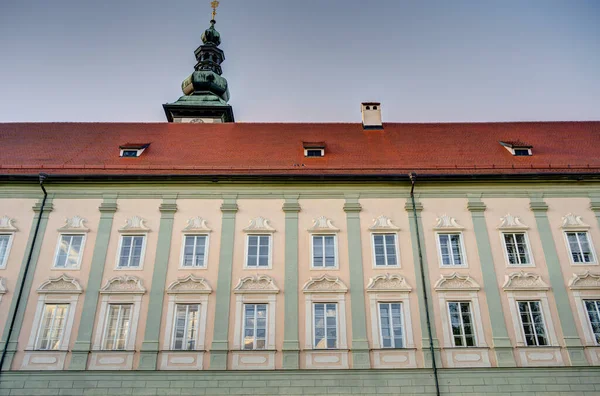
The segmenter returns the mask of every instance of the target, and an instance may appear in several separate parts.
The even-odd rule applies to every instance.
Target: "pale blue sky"
[[[229,83],[236,121],[285,122],[289,121],[318,122],[327,121],[360,122],[360,101],[382,101],[384,121],[413,122],[541,120],[600,120],[600,1],[596,0],[452,0],[362,0],[222,0],[217,19],[226,57],[222,70]],[[180,95],[180,82],[193,71],[193,53],[210,19],[210,0],[0,0],[0,121],[165,121],[162,103],[175,101]]]

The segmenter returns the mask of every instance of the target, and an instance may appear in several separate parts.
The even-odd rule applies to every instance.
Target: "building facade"
[[[164,106],[169,124],[0,124],[0,138],[6,150],[0,171],[0,309],[2,360],[0,394],[376,394],[502,394],[536,392],[543,394],[597,394],[600,390],[600,202],[599,122],[472,124],[382,124],[380,103],[362,103],[363,124],[234,124],[227,82],[221,75],[220,37],[212,22],[196,52],[196,71],[182,83],[184,97]]]

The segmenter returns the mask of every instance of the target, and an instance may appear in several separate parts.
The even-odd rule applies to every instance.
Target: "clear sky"
[[[223,65],[224,77],[228,78],[236,120],[250,122],[325,121],[360,122],[360,101],[382,101],[384,121],[413,122],[559,120],[600,120],[600,0],[361,0],[221,0],[216,27],[221,33],[226,59]],[[0,121],[165,121],[162,103],[175,101],[181,95],[180,82],[193,71],[193,53],[210,21],[210,0],[0,0]]]

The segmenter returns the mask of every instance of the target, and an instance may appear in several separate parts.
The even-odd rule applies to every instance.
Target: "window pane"
[[[267,329],[267,304],[244,304],[244,317],[243,340],[242,339],[243,349],[266,349]]]
[[[119,263],[119,267],[125,267],[129,266],[129,258],[131,253],[132,245],[132,238],[134,237],[128,236],[123,236],[122,238],[122,242]]]
[[[68,304],[45,304],[43,314],[38,333],[38,337],[36,349],[43,350],[56,350],[60,348],[67,315],[69,306]]]
[[[337,327],[337,304],[327,304],[319,303],[313,305],[314,319],[314,347],[318,349],[331,348],[337,348],[337,336],[338,332]]]
[[[132,307],[132,304],[110,304],[108,311],[104,337],[103,348],[107,350],[125,350],[128,336],[130,329],[130,319]]]
[[[318,267],[322,267],[324,264],[324,249],[323,244],[324,240],[322,236],[313,236],[313,266]]]
[[[438,237],[440,245],[441,256],[442,260],[442,265],[450,265],[452,264],[450,255],[449,236],[444,234],[439,234]]]
[[[596,344],[600,344],[600,300],[585,300],[585,306],[592,331]]]
[[[335,245],[334,236],[326,236],[324,237],[325,243],[325,266],[328,267],[334,267],[335,265]]]

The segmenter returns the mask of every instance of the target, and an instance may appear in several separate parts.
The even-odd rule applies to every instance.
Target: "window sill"
[[[143,267],[117,267],[113,269],[117,271],[142,271],[143,269]]]

